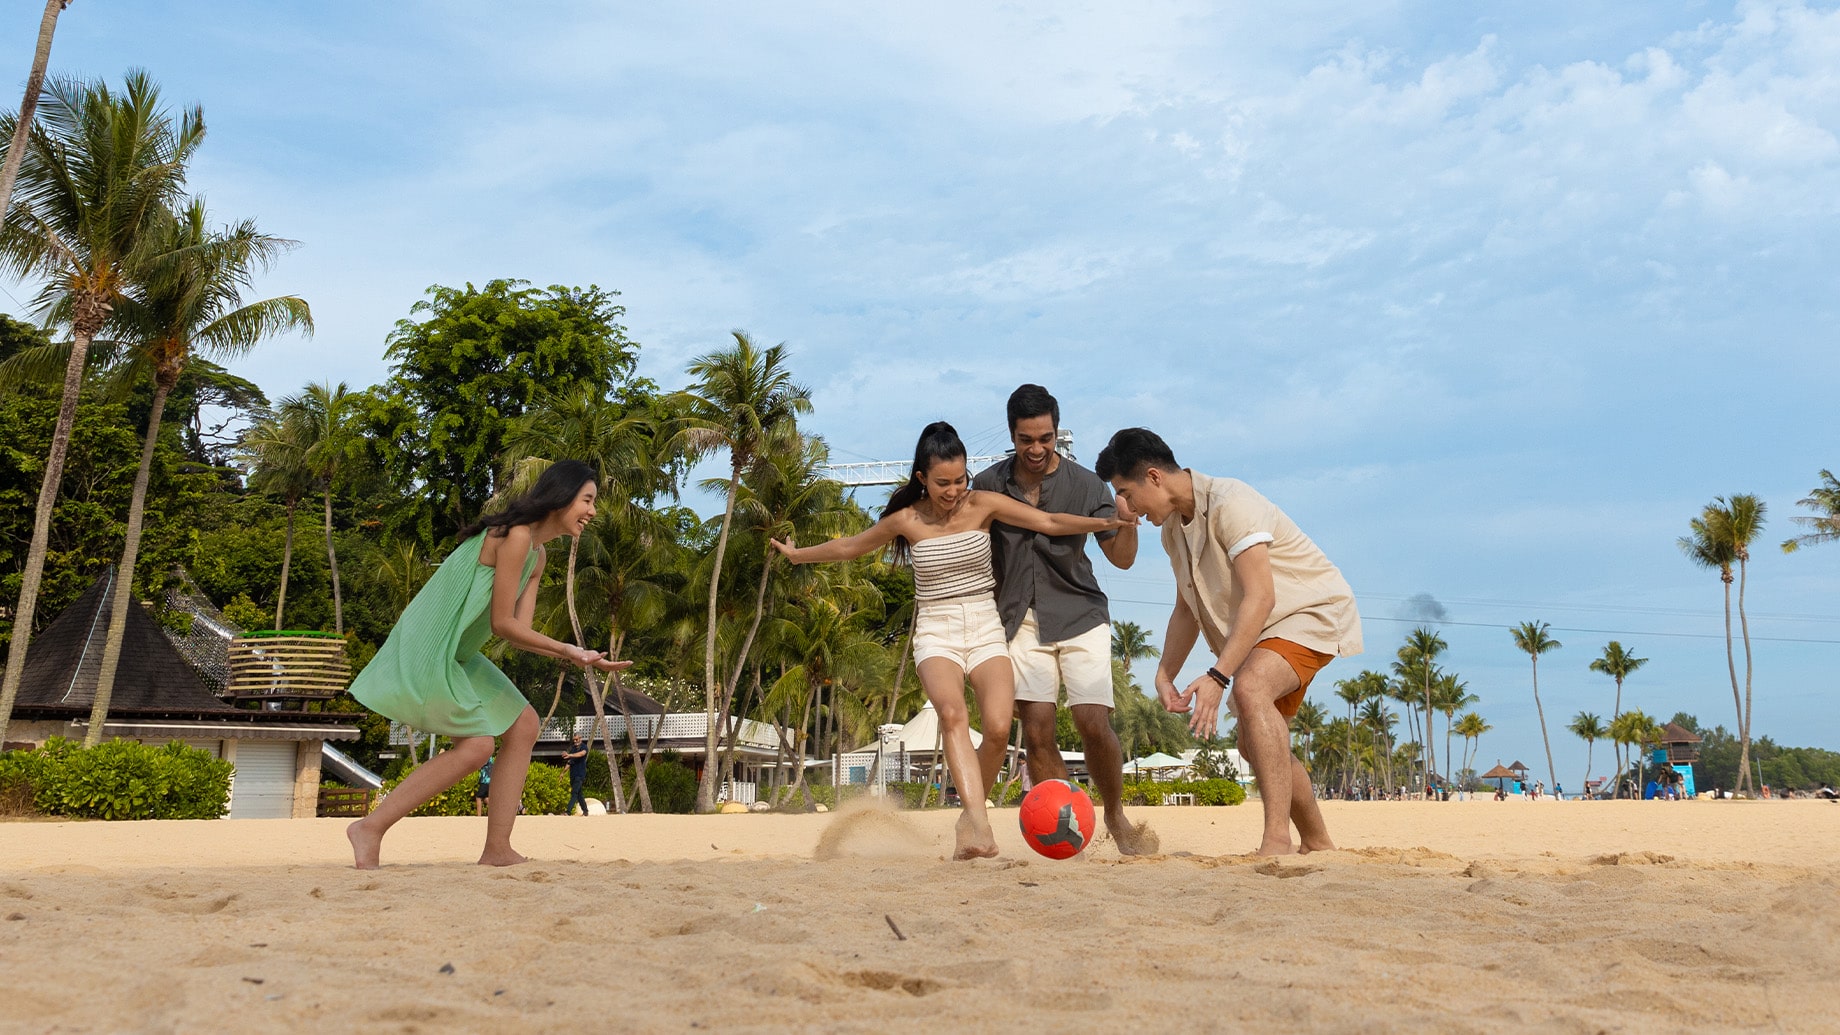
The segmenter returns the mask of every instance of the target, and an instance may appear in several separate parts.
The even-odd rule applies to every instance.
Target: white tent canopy
[[[1162,752],[1155,753],[1124,762],[1123,769],[1127,772],[1146,770],[1175,770],[1188,768],[1190,763],[1181,758]]]
[[[888,734],[882,742],[890,749],[897,749],[903,745],[910,756],[916,753],[931,754],[939,743],[940,728],[937,713],[929,700],[915,716],[897,730]],[[872,742],[849,753],[875,753],[878,749],[878,743]],[[974,747],[980,746],[983,738],[979,731],[974,728],[970,730],[970,738]]]

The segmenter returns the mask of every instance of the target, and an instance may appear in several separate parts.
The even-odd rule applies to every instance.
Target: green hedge
[[[561,814],[566,810],[569,798],[569,784],[566,769],[541,763],[532,763],[528,770],[522,800],[524,814]],[[478,772],[468,774],[452,787],[417,808],[411,816],[465,816],[475,814],[474,797],[478,782]],[[385,782],[382,789],[385,795],[402,782],[399,777]]]
[[[1161,781],[1142,780],[1135,781],[1127,779],[1122,788],[1122,802],[1128,806],[1159,806],[1165,804],[1168,795],[1183,793],[1193,794],[1196,805],[1227,806],[1243,804],[1247,796],[1244,787],[1235,780],[1225,779]]]
[[[116,739],[87,749],[70,740],[55,736],[41,749],[0,754],[0,787],[21,798],[28,787],[33,807],[43,814],[116,820],[135,819],[216,819],[228,810],[232,764],[178,742],[156,747]]]

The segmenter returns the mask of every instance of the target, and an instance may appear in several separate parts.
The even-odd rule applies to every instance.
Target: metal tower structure
[[[900,485],[908,480],[912,464],[911,460],[890,460],[826,465],[822,470],[822,476],[850,488],[883,485]],[[973,475],[1006,458],[1010,452],[996,455],[974,456],[967,457],[967,472]],[[1072,431],[1061,428],[1057,433],[1056,451],[1066,459],[1074,460]]]

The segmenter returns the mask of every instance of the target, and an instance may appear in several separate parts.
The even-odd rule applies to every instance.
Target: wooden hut
[[[121,655],[102,737],[160,744],[178,740],[231,762],[235,766],[229,818],[307,818],[316,815],[322,743],[359,738],[355,715],[239,709],[212,695],[144,608],[129,607]],[[110,621],[116,578],[113,566],[31,642],[17,700],[7,748],[37,747],[54,735],[80,740],[87,735]]]

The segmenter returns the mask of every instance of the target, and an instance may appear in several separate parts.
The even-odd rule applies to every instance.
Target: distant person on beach
[[[486,838],[480,865],[512,865],[526,860],[510,846],[510,833],[520,805],[532,748],[538,735],[539,720],[519,689],[479,651],[492,635],[526,651],[611,673],[631,664],[607,660],[601,653],[558,641],[533,630],[532,621],[545,556],[542,544],[563,535],[578,536],[594,516],[597,490],[593,469],[575,460],[552,464],[530,490],[460,532],[460,543],[406,607],[382,648],[351,685],[350,695],[371,710],[415,728],[451,737],[452,746],[418,767],[380,801],[372,813],[347,827],[357,869],[377,868],[383,836],[398,821],[490,760],[495,763],[488,798]],[[494,756],[494,737],[504,741]]]
[[[954,859],[994,857],[998,852],[985,807],[1005,751],[1014,710],[1015,682],[996,601],[990,530],[995,520],[1048,535],[1075,535],[1111,531],[1135,523],[1116,517],[1099,518],[1049,513],[1000,493],[970,490],[964,445],[950,424],[935,421],[920,435],[909,480],[894,492],[878,523],[861,533],[815,546],[797,547],[789,540],[772,540],[772,546],[797,564],[851,560],[894,544],[898,555],[911,561],[915,582],[914,658],[927,697],[936,711],[950,774],[962,793],[964,812],[957,825]],[[985,732],[981,748],[973,750],[963,688],[968,675],[976,694]]]
[[[579,804],[582,817],[589,814],[584,792],[589,750],[579,734],[571,734],[571,748],[562,756],[568,766],[571,791],[568,814],[573,814],[575,807]]]
[[[1362,651],[1360,621],[1351,588],[1336,567],[1281,509],[1241,481],[1207,476],[1179,466],[1165,441],[1145,428],[1118,431],[1097,458],[1096,473],[1111,483],[1122,505],[1159,525],[1178,591],[1156,677],[1157,694],[1169,711],[1191,713],[1190,730],[1201,738],[1215,734],[1223,694],[1239,725],[1238,746],[1252,768],[1265,812],[1260,854],[1275,855],[1334,848],[1305,769],[1292,753],[1289,727],[1315,674],[1337,656],[1351,656]],[[1205,672],[1180,690],[1174,681],[1200,635],[1214,656]],[[1295,823],[1301,845],[1293,845],[1289,828]]]
[[[474,798],[475,804],[476,816],[483,816],[489,797],[493,763],[492,759],[488,758],[478,771]]]
[[[1049,536],[1000,521],[991,525],[991,543],[997,579],[996,600],[1014,670],[1017,707],[1031,782],[1070,778],[1056,742],[1056,709],[1063,686],[1092,780],[1102,799],[1106,826],[1122,855],[1154,854],[1158,846],[1155,835],[1128,820],[1122,807],[1123,753],[1112,723],[1114,700],[1109,606],[1086,553],[1086,535]],[[1006,418],[1015,452],[973,478],[974,489],[1004,494],[1039,511],[1108,519],[1118,512],[1108,487],[1091,471],[1057,453],[1059,406],[1044,387],[1025,383],[1008,397]],[[1094,536],[1107,560],[1118,569],[1130,569],[1138,550],[1135,525]]]

